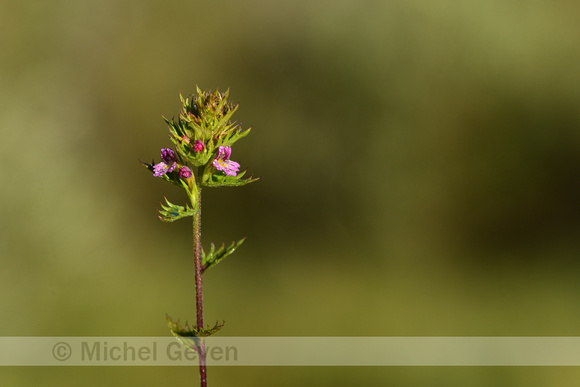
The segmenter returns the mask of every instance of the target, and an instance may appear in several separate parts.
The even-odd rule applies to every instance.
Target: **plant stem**
[[[197,321],[197,329],[199,330],[203,329],[203,294],[202,271],[201,242],[201,187],[198,186],[195,199],[197,202],[197,210],[193,217],[194,258],[195,270],[196,311]],[[198,348],[200,376],[200,383],[201,387],[207,387],[207,375],[206,360],[205,345],[203,340],[199,340]]]

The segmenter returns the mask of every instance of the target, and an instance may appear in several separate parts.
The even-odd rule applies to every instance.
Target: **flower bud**
[[[192,172],[188,167],[184,166],[179,169],[179,177],[183,179],[187,179],[192,177]]]
[[[196,153],[203,151],[204,147],[203,142],[199,139],[195,141],[193,147],[193,151]]]

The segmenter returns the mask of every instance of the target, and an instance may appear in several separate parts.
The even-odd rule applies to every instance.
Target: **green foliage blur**
[[[524,2],[509,0],[280,1],[74,0],[0,1],[0,125],[1,131],[0,240],[0,336],[169,336],[164,313],[194,319],[194,301],[191,225],[187,220],[169,224],[157,221],[156,211],[165,196],[173,203],[185,204],[183,191],[151,176],[136,160],[159,159],[159,149],[171,146],[163,116],[170,118],[180,109],[179,94],[190,95],[196,88],[230,90],[230,99],[241,106],[234,117],[253,132],[233,147],[231,158],[263,179],[242,189],[203,189],[203,245],[248,238],[235,255],[204,277],[206,321],[226,320],[221,336],[580,336],[580,237],[580,49],[580,3],[561,0]],[[578,368],[236,367],[209,369],[211,386],[342,386],[365,385],[428,386],[577,386],[580,376]],[[0,378],[6,386],[178,385],[197,382],[197,369],[185,367],[90,367],[2,368]]]

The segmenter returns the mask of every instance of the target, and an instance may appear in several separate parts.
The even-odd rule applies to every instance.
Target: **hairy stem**
[[[197,329],[199,330],[203,329],[203,294],[202,271],[201,242],[201,187],[198,187],[195,200],[197,201],[197,210],[193,217],[194,258],[195,270],[196,311],[197,323]],[[205,345],[203,340],[200,340],[198,346],[200,377],[200,383],[201,387],[207,387],[207,375],[206,360]]]

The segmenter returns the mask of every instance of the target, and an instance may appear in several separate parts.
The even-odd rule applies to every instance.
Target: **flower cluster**
[[[192,177],[193,173],[189,167],[178,164],[178,160],[174,152],[171,148],[163,148],[161,151],[161,157],[162,161],[152,166],[152,171],[154,172],[154,176],[161,177],[172,172],[177,168],[179,177],[185,179]],[[229,159],[231,154],[231,147],[220,146],[218,149],[218,153],[211,164],[217,169],[215,170],[224,172],[228,176],[236,176],[239,171],[240,164],[234,161]]]
[[[153,165],[154,176],[161,177],[168,173],[173,172],[178,166],[178,160],[174,152],[171,148],[163,148],[161,151],[161,158],[163,161],[157,164]],[[192,177],[192,172],[187,166],[183,166],[179,165],[178,174],[180,178],[186,179]]]
[[[247,184],[258,179],[241,179],[246,172],[240,172],[240,164],[230,159],[232,151],[231,147],[235,142],[249,133],[250,129],[242,130],[239,124],[230,120],[238,106],[228,102],[228,92],[224,93],[206,91],[202,91],[198,88],[196,94],[186,98],[181,97],[182,107],[178,117],[171,120],[164,118],[169,128],[170,139],[176,147],[161,149],[161,161],[157,163],[143,163],[154,175],[186,189],[191,198],[201,186],[217,187],[222,186],[238,186]],[[197,174],[192,167],[197,167]]]

